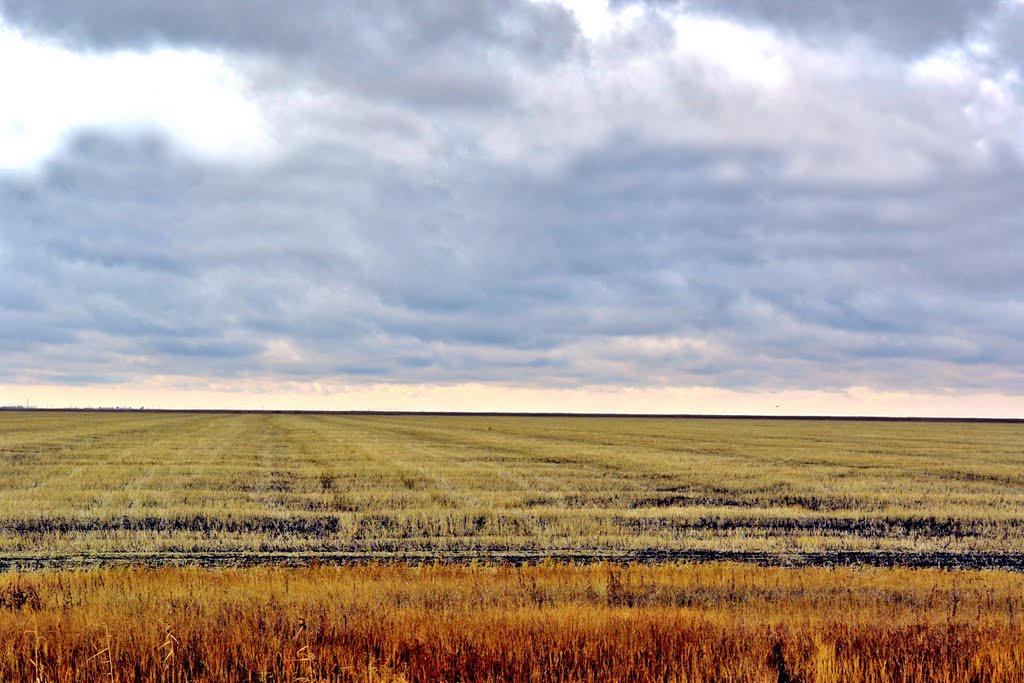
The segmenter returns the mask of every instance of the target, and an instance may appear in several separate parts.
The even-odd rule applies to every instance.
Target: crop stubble
[[[54,566],[125,560],[158,564],[198,558],[207,563],[303,562],[309,560],[485,558],[518,562],[545,558],[654,560],[724,558],[804,564],[833,561],[920,565],[1018,567],[1024,540],[1024,424],[387,415],[4,412],[0,414],[0,554],[7,566]]]

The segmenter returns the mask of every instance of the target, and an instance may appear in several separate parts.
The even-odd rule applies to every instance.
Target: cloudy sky
[[[466,0],[351,2],[319,0],[0,0],[0,404],[757,413],[825,413],[1024,416],[1024,3],[1019,0],[662,0]]]

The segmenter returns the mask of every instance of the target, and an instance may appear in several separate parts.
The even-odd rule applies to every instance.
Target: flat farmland
[[[706,681],[784,683],[1024,681],[1024,425],[1015,423],[326,414],[0,411],[0,570],[0,680],[13,683],[348,682]]]
[[[0,412],[0,559],[6,567],[64,567],[115,562],[226,565],[364,560],[529,562],[552,558],[568,561],[751,560],[764,564],[860,564],[1022,568],[1024,557],[1024,424],[990,423],[648,418],[141,412]]]

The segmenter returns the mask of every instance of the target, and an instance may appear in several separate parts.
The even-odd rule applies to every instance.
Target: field
[[[564,560],[751,559],[763,562],[860,562],[913,565],[1021,567],[1024,544],[1024,424],[818,421],[233,414],[0,412],[0,557],[7,566],[65,566],[115,560],[228,564],[358,559]]]
[[[0,680],[9,682],[66,681],[158,681],[227,683],[261,681],[509,681],[571,681],[868,682],[1002,683],[1024,679],[1024,576],[1015,573],[890,569],[771,568],[721,563],[681,566],[554,565],[525,567],[368,565],[345,567],[213,569],[110,569],[0,576]]]
[[[0,411],[0,569],[0,675],[5,683],[51,682],[490,681],[948,682],[1024,681],[1024,424],[994,423],[291,414]]]

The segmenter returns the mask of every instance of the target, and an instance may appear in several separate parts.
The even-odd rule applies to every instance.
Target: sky
[[[1020,0],[647,0],[384,0],[372,3],[314,0],[0,0],[0,405],[413,410],[467,410],[1024,417],[1024,3]]]

